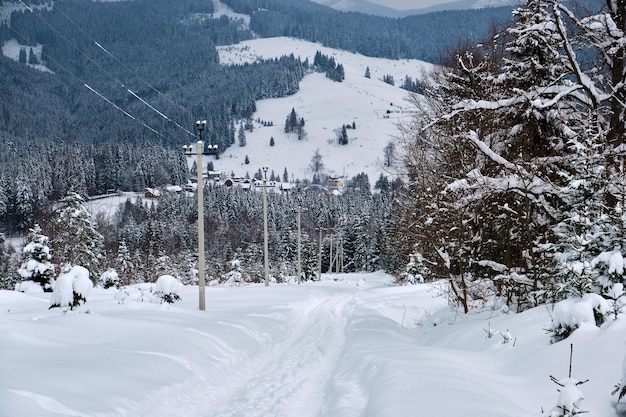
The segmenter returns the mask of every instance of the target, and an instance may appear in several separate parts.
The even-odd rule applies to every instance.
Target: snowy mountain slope
[[[198,288],[191,286],[180,289],[181,301],[171,306],[150,303],[149,284],[127,289],[129,296],[121,305],[115,299],[116,290],[94,289],[80,312],[48,310],[49,294],[27,294],[0,290],[0,335],[0,417],[30,416],[153,417],[177,416],[194,417],[264,417],[435,416],[530,417],[545,414],[557,403],[557,387],[548,377],[567,378],[570,344],[574,344],[572,377],[590,381],[579,387],[586,398],[580,406],[595,416],[616,417],[611,389],[620,380],[626,322],[623,317],[599,327],[582,327],[566,340],[552,345],[543,329],[550,324],[550,311],[545,306],[517,314],[494,310],[458,315],[446,307],[446,301],[434,285],[387,286],[393,277],[377,273],[324,276],[321,282],[243,286],[207,288],[207,312],[197,311]],[[486,328],[510,332],[514,339],[505,344],[499,334],[487,339]]]
[[[408,10],[404,9],[402,10],[394,8],[387,2],[382,0],[378,1],[352,0],[311,0],[344,12],[358,12],[375,15],[390,17],[401,17],[432,12],[448,10],[457,10],[480,9],[491,7],[513,6],[518,3],[514,0],[455,0],[433,1],[417,1],[413,2]]]
[[[389,17],[398,17],[406,14],[403,12],[387,6],[362,0],[312,0],[318,3],[322,4],[340,11],[349,12],[356,12]]]
[[[389,170],[382,165],[383,149],[396,134],[398,122],[411,115],[411,109],[406,100],[408,92],[380,81],[384,75],[392,75],[399,85],[407,74],[415,80],[435,67],[431,64],[415,60],[397,61],[370,57],[324,47],[318,44],[289,38],[270,38],[253,40],[218,48],[220,62],[225,65],[249,63],[261,58],[274,58],[292,53],[303,60],[308,58],[311,63],[317,50],[333,58],[345,68],[345,80],[339,84],[318,73],[308,75],[301,81],[299,93],[289,97],[263,100],[257,103],[257,110],[252,119],[274,123],[272,127],[265,127],[257,123],[253,132],[246,131],[246,146],[241,147],[235,142],[214,164],[215,169],[241,176],[248,172],[251,176],[262,166],[266,165],[278,175],[286,168],[291,178],[311,178],[312,174],[308,166],[317,148],[323,157],[323,162],[329,175],[350,177],[365,171],[373,184],[380,174]],[[305,129],[308,135],[305,140],[298,140],[295,134],[284,134],[285,121],[292,108],[305,120]],[[356,124],[356,130],[348,129],[349,143],[344,146],[338,144],[336,130],[341,128],[343,124]],[[370,80],[364,76],[367,66],[372,74]],[[250,160],[249,166],[244,164],[246,154]],[[275,146],[270,146],[270,137],[275,139]]]

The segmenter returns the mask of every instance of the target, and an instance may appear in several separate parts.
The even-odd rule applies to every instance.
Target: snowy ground
[[[291,179],[311,179],[313,174],[309,167],[315,151],[319,150],[325,166],[324,173],[334,176],[350,178],[362,172],[367,173],[372,184],[376,181],[381,173],[393,177],[399,168],[384,166],[384,148],[398,136],[397,124],[412,117],[414,109],[409,106],[407,91],[399,87],[407,75],[416,81],[435,68],[432,64],[416,60],[395,60],[375,58],[325,47],[319,44],[291,38],[279,37],[246,41],[238,44],[218,47],[220,62],[225,65],[251,63],[259,59],[269,59],[291,54],[312,63],[317,51],[333,58],[344,66],[345,80],[339,84],[318,73],[308,75],[301,81],[299,92],[289,97],[261,100],[257,102],[257,110],[251,118],[274,123],[273,127],[255,123],[254,132],[246,132],[246,146],[241,148],[237,142],[227,149],[214,164],[215,169],[236,176],[252,175],[263,166],[267,166],[278,175],[282,175],[285,167]],[[293,108],[305,120],[306,140],[298,140],[295,134],[284,134],[285,120]],[[356,124],[356,130],[348,129],[349,143],[344,146],[338,144],[337,133],[344,124],[349,125]],[[386,75],[393,75],[397,86],[392,86],[380,80]],[[370,80],[363,75],[369,66],[371,74]],[[275,146],[270,146],[270,137],[275,138]],[[247,155],[250,161],[249,165],[243,164]]]
[[[257,285],[227,288],[207,288],[207,312],[197,311],[197,287],[185,287],[181,292],[182,302],[169,306],[140,302],[138,290],[132,295],[137,301],[115,302],[113,290],[94,289],[82,311],[64,314],[58,309],[48,310],[50,295],[0,291],[0,417],[100,416],[255,417],[298,416],[464,416],[537,416],[552,409],[557,399],[557,387],[548,376],[567,377],[570,343],[574,343],[573,377],[591,380],[580,387],[586,398],[582,405],[593,416],[614,417],[614,399],[609,393],[620,378],[626,331],[624,319],[609,323],[602,328],[580,328],[570,339],[551,345],[543,329],[550,323],[549,311],[545,307],[518,314],[491,311],[458,316],[450,311],[434,286],[389,287],[390,277],[380,273],[326,276],[318,283]],[[510,332],[515,340],[504,345],[499,334],[488,340],[485,327]]]

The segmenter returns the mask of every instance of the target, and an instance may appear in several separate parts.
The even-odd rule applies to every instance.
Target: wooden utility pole
[[[267,172],[269,168],[267,166],[263,166],[263,209],[264,231],[264,268],[265,286],[269,286],[269,273],[268,250],[268,236],[267,203]]]

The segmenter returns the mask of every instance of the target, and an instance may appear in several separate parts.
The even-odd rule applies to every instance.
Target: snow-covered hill
[[[224,65],[249,63],[261,58],[274,58],[292,53],[303,60],[308,58],[311,63],[317,50],[333,58],[345,68],[345,80],[340,83],[332,81],[319,73],[309,74],[301,81],[299,93],[289,97],[263,100],[257,103],[257,110],[252,119],[274,123],[269,128],[255,122],[253,133],[246,131],[246,146],[233,145],[214,163],[215,169],[241,176],[248,172],[251,176],[264,164],[281,176],[285,167],[291,178],[311,178],[312,174],[309,168],[311,159],[318,148],[328,175],[351,177],[361,172],[366,172],[373,183],[381,173],[394,170],[383,166],[383,149],[397,135],[397,123],[410,116],[413,110],[407,101],[408,93],[398,87],[407,75],[415,79],[421,78],[424,73],[433,69],[433,65],[415,60],[393,60],[374,58],[326,47],[310,42],[283,37],[279,38],[258,39],[218,48],[220,60]],[[292,108],[305,120],[306,139],[300,140],[293,134],[284,134],[285,121]],[[336,130],[354,122],[356,130],[348,129],[349,143],[344,146],[338,144]],[[397,85],[392,86],[380,80],[386,75],[392,75]],[[371,73],[371,79],[364,76],[368,66]],[[248,166],[244,163],[246,154],[251,162]],[[275,146],[270,146],[270,137],[274,138]]]
[[[125,301],[114,290],[93,289],[81,311],[48,310],[50,295],[0,291],[0,417],[160,417],[173,416],[196,417],[396,417],[419,416],[456,417],[546,416],[557,402],[559,386],[550,381],[550,374],[561,380],[568,377],[570,344],[574,344],[572,378],[590,381],[578,387],[585,398],[579,405],[589,416],[616,417],[612,387],[620,380],[626,322],[623,316],[598,328],[590,324],[579,329],[568,339],[551,345],[544,329],[550,325],[550,309],[544,306],[518,314],[495,309],[456,316],[434,285],[388,286],[393,277],[379,273],[324,276],[321,282],[206,288],[207,311],[198,311],[198,287],[188,286],[177,291],[183,300],[171,306],[151,303],[150,284],[128,288]],[[510,335],[507,344],[501,334]],[[493,331],[489,339],[485,330]]]

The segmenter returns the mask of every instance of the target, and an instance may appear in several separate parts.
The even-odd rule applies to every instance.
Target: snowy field
[[[557,404],[558,388],[548,377],[567,378],[570,343],[574,343],[573,378],[590,381],[579,387],[585,396],[582,407],[590,416],[615,417],[613,387],[621,378],[621,364],[625,352],[626,322],[622,319],[605,324],[601,329],[583,326],[568,339],[552,345],[544,330],[550,323],[550,310],[544,306],[521,314],[488,311],[458,316],[448,309],[436,286],[429,285],[393,287],[389,275],[379,273],[325,276],[321,282],[207,288],[207,311],[197,310],[198,287],[184,287],[180,293],[182,301],[171,306],[149,303],[148,291],[133,290],[122,305],[115,301],[115,290],[94,289],[80,311],[48,310],[50,295],[0,291],[0,417],[116,416],[237,417],[289,417],[412,416],[464,417],[541,416]],[[499,332],[489,339],[484,329],[498,330],[513,337],[507,344]]]
[[[272,122],[274,126],[265,126],[255,122],[253,132],[246,131],[246,146],[241,148],[237,142],[226,150],[214,164],[215,169],[243,177],[247,171],[252,176],[261,166],[267,166],[280,176],[286,168],[291,178],[298,179],[311,178],[313,174],[309,168],[311,160],[317,148],[322,156],[326,174],[350,178],[362,172],[367,173],[372,185],[381,173],[393,177],[398,167],[384,167],[384,149],[398,134],[397,124],[411,117],[413,111],[408,102],[408,92],[399,87],[407,75],[416,81],[435,67],[431,64],[416,60],[394,60],[375,58],[325,47],[319,44],[285,37],[249,40],[235,45],[218,47],[220,62],[225,65],[251,63],[259,59],[269,59],[291,54],[312,63],[317,50],[344,66],[345,81],[338,83],[326,78],[324,74],[316,73],[304,76],[297,93],[288,97],[257,101],[257,111],[252,115],[253,120]],[[306,140],[299,140],[295,134],[284,134],[285,120],[293,108],[305,120]],[[338,144],[337,133],[344,124],[349,125],[356,124],[356,130],[348,129],[349,143],[344,146]],[[396,85],[392,86],[380,80],[386,75],[393,75]],[[370,80],[363,75],[369,66],[371,74]],[[270,137],[275,138],[275,146],[270,146]],[[244,163],[246,155],[250,161],[249,166]]]

